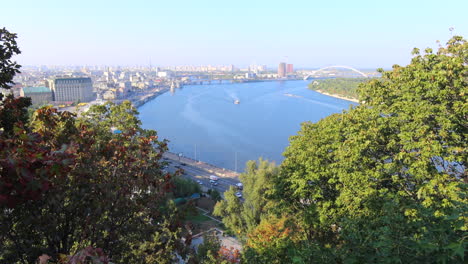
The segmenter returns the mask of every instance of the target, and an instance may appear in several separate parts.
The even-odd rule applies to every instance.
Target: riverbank
[[[143,105],[149,101],[157,97],[162,94],[167,93],[165,92],[169,91],[169,88],[161,88],[142,96],[134,101],[132,101],[132,104],[137,108]]]
[[[351,98],[338,95],[334,94],[332,94],[319,90],[313,90],[315,91],[324,95],[325,95],[336,98],[349,101],[357,103],[359,103],[359,100],[355,99],[356,98]]]
[[[125,98],[118,99],[112,100],[114,103],[119,104],[126,100],[130,101],[133,105],[134,107],[138,108],[146,103],[170,90],[169,87],[157,87],[159,88],[154,88],[146,91],[137,93],[129,97]]]
[[[189,164],[191,166],[199,168],[204,170],[215,175],[225,178],[229,178],[238,181],[240,173],[225,168],[221,168],[211,164],[205,162],[199,161],[197,161],[188,157],[182,156],[180,156],[174,153],[168,152],[166,152],[162,155],[166,158],[183,163]]]

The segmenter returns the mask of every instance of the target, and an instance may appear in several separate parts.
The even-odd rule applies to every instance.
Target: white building
[[[172,73],[170,72],[165,71],[161,71],[157,73],[157,76],[160,78],[168,78],[172,77]]]
[[[59,77],[54,79],[47,82],[47,86],[51,89],[53,93],[54,101],[73,101],[88,102],[94,100],[93,87],[91,78],[72,78],[74,77],[66,78],[61,78]]]

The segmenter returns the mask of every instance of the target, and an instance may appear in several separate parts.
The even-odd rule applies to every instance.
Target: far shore
[[[346,97],[334,94],[332,94],[319,90],[313,90],[315,91],[322,94],[332,97],[340,99],[349,101],[357,103],[359,103],[359,101],[357,99],[353,98]]]

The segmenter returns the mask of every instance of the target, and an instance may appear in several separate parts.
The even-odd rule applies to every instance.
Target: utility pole
[[[197,146],[195,143],[194,148],[194,153],[195,161],[197,161]]]
[[[237,152],[235,152],[235,172],[237,172]]]

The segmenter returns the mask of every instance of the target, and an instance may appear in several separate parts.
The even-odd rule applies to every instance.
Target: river
[[[307,85],[311,81],[279,81],[227,84],[196,85],[186,86],[173,92],[168,92],[157,97],[139,108],[143,128],[156,130],[160,139],[169,139],[169,151],[221,167],[242,172],[248,160],[257,160],[260,156],[278,164],[283,160],[282,153],[288,145],[288,140],[290,136],[297,134],[301,123],[305,121],[315,122],[329,115],[343,111],[356,103],[327,96],[307,89]],[[235,104],[235,100],[239,100],[239,104]]]

